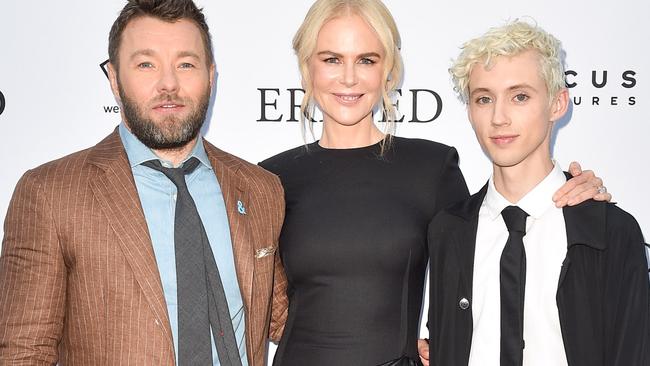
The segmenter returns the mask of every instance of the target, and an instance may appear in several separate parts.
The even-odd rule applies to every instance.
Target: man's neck
[[[198,140],[198,136],[192,140],[185,145],[181,147],[174,149],[152,149],[155,155],[161,159],[171,162],[174,167],[177,167],[187,158],[194,148]]]
[[[549,156],[537,161],[525,161],[513,166],[507,167],[503,167],[493,164],[493,177],[496,190],[511,203],[516,203],[542,181],[552,170],[554,166]]]

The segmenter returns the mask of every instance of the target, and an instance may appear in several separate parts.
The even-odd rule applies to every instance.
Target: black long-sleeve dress
[[[458,158],[455,148],[425,140],[394,137],[382,156],[380,143],[368,147],[347,149],[325,149],[314,143],[287,151],[262,162],[261,166],[279,175],[285,191],[286,215],[280,239],[280,253],[288,279],[289,310],[287,323],[274,360],[274,366],[289,366],[376,365],[405,355],[417,359],[417,338],[427,260],[427,224],[439,210],[468,196],[466,184],[457,164]]]

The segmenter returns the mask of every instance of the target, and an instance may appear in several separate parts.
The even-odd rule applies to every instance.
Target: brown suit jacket
[[[0,265],[0,365],[50,365],[58,362],[63,365],[174,365],[174,349],[165,300],[150,237],[128,160],[118,134],[115,130],[98,145],[28,171],[18,183],[7,213]],[[287,306],[286,282],[276,249],[284,213],[283,190],[277,177],[256,166],[224,152],[206,142],[205,147],[223,192],[230,227],[237,275],[245,307],[247,352],[250,366],[264,365],[271,311],[278,322],[273,324],[274,333],[281,332]],[[237,213],[237,200],[245,202],[246,215]]]

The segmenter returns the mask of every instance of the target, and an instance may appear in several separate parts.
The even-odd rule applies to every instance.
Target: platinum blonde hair
[[[384,68],[382,78],[382,93],[381,104],[383,112],[386,117],[385,132],[388,137],[395,132],[396,111],[391,98],[397,88],[401,83],[403,75],[403,65],[400,52],[401,40],[396,24],[390,12],[380,0],[317,0],[310,8],[293,39],[293,48],[297,57],[302,80],[302,86],[305,92],[301,105],[301,126],[304,140],[306,140],[306,129],[310,131],[312,138],[314,138],[312,118],[313,118],[315,105],[309,68],[309,62],[315,51],[319,32],[325,23],[335,18],[350,15],[356,15],[360,17],[375,31],[385,51]]]
[[[454,85],[454,89],[465,104],[469,103],[469,80],[472,69],[475,64],[482,63],[488,70],[497,56],[513,56],[528,50],[535,50],[539,56],[540,70],[541,76],[544,80],[551,100],[561,90],[565,88],[564,56],[562,51],[561,42],[555,37],[536,25],[520,20],[516,20],[499,27],[491,28],[484,34],[463,44],[462,51],[449,70]]]

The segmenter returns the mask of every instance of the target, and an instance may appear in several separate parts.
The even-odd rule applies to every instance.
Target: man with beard
[[[275,254],[284,212],[283,191],[276,176],[216,148],[200,137],[213,85],[215,69],[208,26],[202,13],[191,0],[129,0],[114,23],[109,36],[109,76],[113,93],[122,107],[122,122],[115,131],[95,146],[28,171],[18,183],[7,213],[0,265],[0,364],[159,365],[264,365],[270,313],[278,308],[271,300],[273,292],[284,294],[286,282],[279,260]]]

